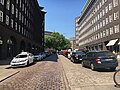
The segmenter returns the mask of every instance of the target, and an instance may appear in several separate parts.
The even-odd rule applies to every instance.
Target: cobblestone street
[[[15,68],[13,69],[17,69],[21,72],[17,74],[4,81],[0,83],[0,90],[66,90],[66,86],[64,85],[66,85],[64,81],[64,77],[62,71],[63,71],[61,66],[59,62],[58,60],[57,62],[57,56],[55,55],[53,55],[44,60],[36,63],[36,64],[26,67],[20,68]]]
[[[14,69],[20,71],[20,72],[5,80],[0,83],[0,90],[102,90],[120,90],[120,88],[118,88],[114,87],[113,76],[114,72],[110,71],[93,71],[89,68],[86,68],[82,67],[80,63],[74,63],[69,60],[63,56],[61,55],[55,55],[55,54],[51,56],[42,61],[36,63],[27,67],[15,68],[10,68],[10,70]]]

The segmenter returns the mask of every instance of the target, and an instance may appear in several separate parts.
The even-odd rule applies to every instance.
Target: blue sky
[[[64,35],[66,38],[70,38],[75,36],[75,17],[80,15],[81,12],[86,3],[87,0],[38,0],[40,6],[43,6],[45,11],[47,12],[45,18],[45,29],[46,31],[59,32],[59,33]]]

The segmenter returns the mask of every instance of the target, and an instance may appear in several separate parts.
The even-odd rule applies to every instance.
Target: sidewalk
[[[19,71],[11,69],[9,69],[10,67],[10,63],[11,59],[9,57],[8,59],[0,60],[0,82],[10,77],[19,72]]]
[[[76,67],[76,70],[74,70],[74,66],[76,66],[74,64],[69,61],[71,60],[69,60],[65,57],[61,55],[57,56],[59,57],[59,59],[61,62],[63,66],[65,75],[66,75],[66,78],[70,88],[70,90],[102,90],[100,89],[105,90],[120,90],[120,88],[115,87],[114,84],[115,83],[109,83],[111,84],[107,83],[109,84],[105,83],[101,84],[95,82],[89,81],[93,79],[87,78],[86,76],[85,79],[84,76],[86,75],[84,74],[79,74],[82,73],[82,70],[77,71],[78,70]],[[80,83],[76,81],[78,81],[81,80],[81,82]],[[84,78],[82,81],[81,77],[82,78]],[[81,69],[83,68],[78,67]],[[76,71],[75,74],[74,71]],[[100,74],[103,75],[103,74],[104,73]],[[100,80],[99,78],[98,81]],[[92,72],[91,70],[90,72]]]

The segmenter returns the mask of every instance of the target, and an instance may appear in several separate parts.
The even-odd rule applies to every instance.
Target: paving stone
[[[9,89],[14,90],[66,90],[66,88],[63,76],[63,68],[62,68],[60,63],[59,62],[56,57],[56,55],[54,55],[50,57],[44,60],[45,61],[37,62],[36,64],[28,66],[29,67],[19,68],[15,68],[15,69],[20,71],[19,73],[15,75],[0,83],[0,90],[11,90]]]

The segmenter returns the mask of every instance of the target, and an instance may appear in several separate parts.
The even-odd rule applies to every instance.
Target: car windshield
[[[27,55],[17,55],[16,58],[23,58],[27,57]]]
[[[97,56],[115,56],[110,52],[98,52],[94,55]]]

